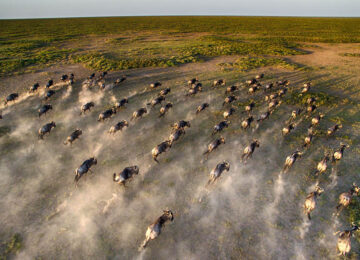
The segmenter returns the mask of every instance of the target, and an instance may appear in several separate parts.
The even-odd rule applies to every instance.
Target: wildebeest
[[[245,148],[241,158],[243,162],[244,161],[245,161],[252,156],[252,155],[255,150],[255,148],[260,146],[260,142],[257,140],[255,139],[246,147]]]
[[[250,85],[255,84],[257,83],[257,79],[256,78],[252,78],[254,79],[246,80],[246,84]]]
[[[94,157],[93,157],[86,160],[82,163],[80,167],[75,170],[75,180],[74,178],[75,183],[78,183],[79,179],[85,174],[89,171],[91,172],[91,168],[92,166],[97,164],[97,159]]]
[[[303,147],[309,147],[311,143],[313,137],[313,133],[309,133],[304,139],[304,143]]]
[[[159,117],[163,117],[169,110],[169,109],[173,107],[173,104],[169,102],[170,103],[167,103],[164,107],[163,105],[160,109],[160,113]]]
[[[112,117],[115,113],[116,115],[116,110],[115,108],[112,108],[108,109],[105,111],[99,114],[98,121],[103,121],[107,119]]]
[[[264,77],[264,76],[263,72],[262,74],[259,74],[255,76],[255,79],[260,79]]]
[[[315,103],[316,99],[315,97],[309,97],[306,101],[307,104],[310,105]]]
[[[301,92],[301,93],[305,93],[309,91],[311,86],[311,84],[309,81],[308,83],[304,83],[303,88]]]
[[[268,107],[269,107],[270,110],[275,108],[281,104],[282,103],[281,99],[280,101],[278,100],[274,100],[270,102]]]
[[[288,89],[286,88],[282,88],[284,89],[281,89],[278,91],[279,97],[282,97],[287,93]]]
[[[346,207],[350,204],[354,195],[357,197],[360,191],[360,187],[353,183],[351,189],[347,192],[341,193],[339,197],[339,202],[336,208],[338,214],[341,210]]]
[[[316,186],[314,191],[307,195],[304,205],[304,213],[307,214],[309,220],[311,220],[311,216],[310,213],[315,209],[316,205],[316,203],[317,197],[321,195],[324,191],[323,189],[318,186]]]
[[[207,149],[203,154],[204,156],[205,154],[208,159],[208,155],[213,151],[218,148],[221,144],[225,144],[225,139],[223,137],[219,137],[221,138],[216,139],[210,143],[207,147]]]
[[[181,120],[171,125],[171,127],[175,130],[177,130],[183,128],[185,129],[185,127],[191,127],[191,125],[189,121]]]
[[[89,110],[90,111],[93,106],[94,108],[95,103],[94,105],[94,102],[89,102],[81,106],[81,111],[80,115],[84,113],[85,115],[85,112]]]
[[[155,162],[159,163],[159,160],[158,162],[157,158],[161,153],[165,152],[169,149],[171,148],[171,141],[167,140],[158,145],[154,148],[152,150],[152,156]]]
[[[82,135],[82,131],[81,129],[77,129],[73,131],[70,135],[70,136],[67,137],[66,141],[64,141],[64,145],[70,144],[71,146],[72,144],[72,143]]]
[[[267,111],[261,114],[257,120],[257,122],[261,122],[267,119],[268,119],[272,112],[273,111],[268,110],[270,111]]]
[[[95,77],[95,73],[93,73],[87,78],[89,79],[93,79]]]
[[[150,88],[156,88],[161,86],[162,84],[159,82],[155,82],[150,84]]]
[[[7,103],[15,101],[17,99],[18,99],[19,96],[18,93],[12,93],[8,95],[5,99],[5,100],[4,104],[7,105]]]
[[[318,124],[319,124],[320,120],[324,117],[324,114],[320,113],[319,114],[319,115],[313,118],[312,117],[311,124],[310,126],[314,126]]]
[[[237,89],[238,91],[238,87],[236,86],[230,86],[229,88],[228,86],[225,92],[225,94],[230,93],[232,93],[236,91]]]
[[[132,179],[133,175],[135,175],[139,174],[139,167],[137,166],[131,166],[124,168],[119,174],[113,173],[113,181],[119,184],[121,184],[125,186],[126,182],[127,182]]]
[[[115,108],[117,109],[125,107],[125,106],[128,102],[128,99],[126,98],[124,98],[120,100],[115,103]]]
[[[218,79],[220,80],[214,80],[212,87],[213,85],[214,87],[217,86],[225,86],[226,84],[226,80],[222,79]]]
[[[38,109],[38,116],[41,117],[41,115],[45,114],[50,110],[52,110],[52,105],[50,104],[46,104],[42,106]]]
[[[282,133],[284,136],[288,134],[295,128],[295,124],[293,123],[292,123],[288,125],[282,129]]]
[[[332,157],[332,161],[335,162],[339,161],[343,156],[343,155],[345,148],[349,147],[350,146],[346,144],[342,144],[341,142],[340,148],[336,151],[334,152]]]
[[[47,83],[45,87],[48,88],[49,88],[54,85],[54,83],[52,79],[50,79]]]
[[[196,115],[197,114],[204,110],[208,107],[209,107],[209,104],[208,103],[205,103],[201,104],[201,105],[197,107],[196,111]]]
[[[210,178],[207,184],[208,185],[209,185],[215,182],[221,175],[225,170],[228,171],[230,170],[230,165],[227,161],[223,161],[222,163],[217,164],[215,168],[210,172]]]
[[[54,90],[48,90],[45,94],[45,100],[47,100],[52,96],[56,93],[55,92]]]
[[[147,113],[147,109],[145,108],[141,108],[139,109],[134,112],[133,112],[131,120],[138,119],[142,117],[143,115]]]
[[[223,129],[228,127],[230,123],[229,121],[221,121],[221,122],[216,125],[215,125],[213,130],[212,135],[216,135],[215,134],[222,131]]]
[[[60,79],[62,81],[66,81],[68,79],[68,75],[67,74],[63,74]]]
[[[274,85],[273,83],[268,83],[270,84],[266,84],[264,88],[264,91],[267,91],[272,89]]]
[[[329,136],[333,135],[336,131],[342,128],[342,124],[337,124],[333,126],[329,128],[328,127],[327,134]]]
[[[278,93],[275,93],[265,96],[264,100],[266,101],[270,101],[270,102],[274,100],[279,97]]]
[[[40,87],[39,83],[34,83],[36,84],[32,84],[34,85],[30,87],[29,92],[29,93],[33,93],[36,92],[39,87]]]
[[[290,155],[286,157],[285,163],[283,168],[283,172],[285,173],[290,169],[297,159],[297,158],[301,157],[303,153],[299,151],[296,151],[294,152]]]
[[[314,175],[316,175],[324,173],[327,169],[327,163],[329,159],[329,156],[327,155],[325,155],[323,159],[317,164],[317,168],[315,172],[314,171]]]
[[[259,90],[261,85],[259,84],[257,84],[252,86],[248,89],[248,93],[251,94],[252,94],[258,91]]]
[[[162,215],[153,223],[149,226],[148,227],[145,235],[146,237],[139,249],[140,250],[141,250],[146,247],[149,241],[152,240],[153,240],[158,237],[161,233],[161,231],[167,221],[172,221],[175,219],[171,210],[164,210]]]
[[[49,134],[51,130],[51,129],[56,127],[56,125],[54,121],[51,122],[46,124],[39,129],[38,133],[38,137],[39,139],[43,139],[43,138],[45,134]]]
[[[301,108],[294,110],[293,110],[290,117],[290,120],[294,120],[302,113],[303,109],[299,109]]]
[[[235,114],[235,109],[233,108],[231,108],[229,109],[225,111],[224,111],[223,115],[224,119],[228,119],[231,115],[233,115],[234,112]]]
[[[166,89],[161,90],[158,95],[161,96],[165,96],[172,91],[171,90],[170,88],[164,88]]]
[[[352,223],[352,227],[350,230],[346,230],[340,233],[338,238],[337,245],[337,249],[339,252],[339,256],[342,255],[344,256],[350,252],[351,248],[351,237],[355,231],[359,230],[359,227],[353,224]],[[335,232],[338,233],[340,232]]]
[[[250,127],[252,122],[253,122],[254,119],[253,116],[251,116],[241,122],[241,126],[244,130]]]
[[[202,85],[201,83],[197,83],[194,87],[192,87],[189,89],[187,94],[185,95],[187,96],[191,96],[197,94],[197,93],[202,91]]]
[[[184,128],[181,128],[172,133],[171,134],[169,138],[170,143],[171,145],[176,141],[183,135],[185,134],[185,132]]]
[[[188,86],[192,86],[192,85],[197,83],[198,82],[198,78],[195,78],[188,80],[187,84],[188,82]]]
[[[161,104],[164,100],[165,102],[165,96],[159,96],[155,98],[150,102],[146,104],[149,105],[151,105],[153,107],[157,105],[157,104]]]
[[[317,109],[317,106],[314,104],[310,105],[306,108],[306,110],[309,114],[313,112]]]
[[[111,134],[115,134],[116,132],[121,131],[124,127],[128,127],[128,122],[125,120],[123,120],[119,122],[110,128],[108,132]]]
[[[244,112],[250,113],[255,106],[255,102],[251,102],[251,103],[245,106],[245,111]]]

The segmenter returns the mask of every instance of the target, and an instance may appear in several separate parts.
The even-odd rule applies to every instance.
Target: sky
[[[161,0],[59,0],[0,0],[0,19],[27,18],[75,17],[120,16],[140,16],[163,15],[227,15],[260,16],[325,16],[356,17],[360,17],[360,0],[249,0]]]

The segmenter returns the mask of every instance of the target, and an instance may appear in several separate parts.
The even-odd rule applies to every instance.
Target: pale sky
[[[343,16],[360,17],[360,0],[252,0],[150,0],[44,0],[0,0],[0,19],[19,18],[39,18],[62,17],[83,17],[106,16],[171,15],[236,15],[271,16]]]

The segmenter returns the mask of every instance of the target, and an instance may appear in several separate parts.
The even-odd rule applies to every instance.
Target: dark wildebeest
[[[348,148],[349,146],[349,145],[341,143],[340,146],[340,148],[336,151],[333,153],[332,160],[332,162],[338,162],[343,156],[343,155],[345,148]]]
[[[29,93],[33,93],[37,91],[37,90],[40,86],[39,83],[35,83],[31,88],[30,86]]]
[[[189,121],[181,120],[177,122],[171,125],[171,126],[173,129],[174,130],[185,129],[185,127],[191,127],[191,125]]]
[[[159,96],[155,98],[150,102],[146,104],[149,105],[151,105],[153,107],[157,105],[157,104],[161,104],[164,100],[165,102],[165,96]]]
[[[342,255],[344,256],[350,252],[351,248],[351,238],[354,232],[360,229],[359,228],[356,224],[355,226],[353,222],[352,227],[350,230],[346,230],[340,233],[337,243],[337,249],[339,252],[339,256]],[[335,233],[335,234],[339,233],[339,231]]]
[[[301,157],[303,153],[299,151],[296,151],[294,152],[290,155],[286,157],[285,163],[283,168],[283,172],[286,173],[292,166],[292,165],[296,162],[297,158]]]
[[[139,167],[137,166],[132,166],[124,168],[120,173],[117,174],[115,172],[113,175],[113,181],[119,184],[121,184],[125,186],[126,183],[132,179],[133,175],[135,175],[139,174]]]
[[[97,159],[94,157],[91,158],[86,160],[82,163],[80,167],[75,170],[75,178],[74,180],[76,184],[77,184],[80,178],[89,171],[91,172],[91,168],[92,166],[97,164]]]
[[[323,192],[324,190],[318,186],[316,186],[315,189],[315,191],[310,193],[306,198],[304,205],[304,213],[307,214],[309,220],[311,220],[311,218],[310,213],[315,209],[316,205],[316,201],[318,196],[320,196]]]
[[[45,94],[45,100],[47,100],[52,96],[56,93],[55,92],[54,90],[48,90]]]
[[[52,105],[50,104],[46,104],[42,106],[38,109],[38,116],[41,117],[41,115],[45,114],[50,110],[52,110]]]
[[[225,111],[224,111],[223,115],[224,119],[228,119],[229,117],[235,113],[235,109],[233,108],[231,108],[229,109]]]
[[[157,159],[157,158],[161,153],[165,152],[169,149],[171,148],[171,141],[167,140],[163,142],[158,145],[154,148],[153,147],[151,154],[152,152],[152,156],[155,162],[156,161],[158,163],[160,162]]]
[[[52,79],[50,79],[47,83],[45,87],[48,88],[49,88],[54,85],[54,83]]]
[[[241,127],[244,129],[246,129],[251,126],[251,122],[252,123],[254,119],[253,116],[251,116],[241,122]]]
[[[164,106],[160,108],[160,113],[159,117],[161,117],[165,116],[165,115],[169,110],[169,109],[173,107],[173,104],[169,102],[170,103],[168,103]]]
[[[90,111],[93,106],[94,108],[95,103],[94,105],[94,102],[89,102],[81,106],[81,111],[80,115],[85,114],[85,112],[89,110]]]
[[[165,96],[171,92],[171,89],[170,88],[166,88],[162,90],[161,90],[158,95],[161,96]]]
[[[337,131],[342,128],[342,124],[337,124],[333,126],[329,128],[328,127],[327,134],[329,136],[333,135],[336,131]]]
[[[12,102],[13,102],[17,99],[18,99],[19,96],[18,93],[12,93],[8,95],[5,99],[5,100],[4,104],[7,105],[7,103]]]
[[[213,151],[218,148],[221,144],[225,144],[225,139],[222,137],[219,138],[213,141],[207,146],[207,150],[203,153],[204,156],[205,154],[208,159],[208,155]]]
[[[138,111],[133,112],[131,120],[142,118],[143,115],[147,113],[147,109],[145,108],[141,108],[137,110]]]
[[[153,240],[158,237],[161,233],[161,231],[167,221],[173,221],[174,219],[174,217],[172,211],[168,210],[164,210],[162,215],[153,223],[149,226],[148,227],[145,235],[146,237],[139,249],[140,250],[144,249],[147,245],[150,240]]]
[[[159,82],[155,82],[150,84],[150,88],[156,88],[161,86],[162,84]]]
[[[221,121],[221,122],[216,125],[215,125],[213,130],[212,135],[216,135],[215,134],[222,131],[223,129],[228,127],[230,123],[229,121]]]
[[[52,122],[46,124],[39,129],[38,133],[38,137],[39,139],[43,139],[43,138],[45,134],[49,134],[52,128],[55,128],[56,126],[55,122],[52,121]]]
[[[177,130],[170,135],[169,140],[171,145],[181,137],[181,136],[185,134],[185,132],[184,128],[181,128]]]
[[[336,208],[338,215],[342,210],[342,209],[348,206],[351,202],[354,195],[357,197],[360,191],[360,187],[353,183],[351,189],[347,192],[341,193],[339,197],[339,202]]]
[[[73,131],[70,136],[67,137],[66,141],[64,141],[64,145],[70,144],[71,146],[72,144],[72,143],[82,135],[82,131],[81,129],[77,129]]]
[[[197,107],[196,111],[196,115],[197,114],[204,110],[208,107],[209,107],[209,104],[208,103],[205,103],[201,104],[201,105]]]
[[[207,184],[208,185],[213,184],[221,175],[225,170],[228,171],[230,170],[230,165],[227,161],[223,161],[222,163],[217,164],[215,168],[210,172],[210,178]]]
[[[212,87],[213,85],[213,87],[218,86],[225,86],[226,84],[226,80],[222,79],[218,79],[220,80],[214,80]]]
[[[106,119],[111,118],[115,113],[116,115],[116,109],[114,108],[110,108],[112,109],[109,109],[101,113],[98,118],[98,121],[104,121]]]
[[[260,142],[257,140],[255,139],[246,147],[245,148],[241,158],[243,162],[244,161],[245,161],[252,156],[252,155],[255,150],[255,148],[260,146]]]
[[[115,103],[115,108],[118,109],[125,107],[125,106],[128,102],[128,99],[126,98],[124,98],[120,100]]]
[[[109,131],[110,134],[114,134],[119,131],[121,131],[124,127],[128,127],[128,122],[125,120],[123,120],[119,122],[115,125],[110,128]]]

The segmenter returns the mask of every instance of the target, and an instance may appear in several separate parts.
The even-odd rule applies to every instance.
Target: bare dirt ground
[[[309,71],[292,71],[276,68],[262,68],[251,72],[221,71],[217,63],[234,61],[237,57],[220,57],[204,62],[169,68],[146,68],[110,73],[106,84],[110,84],[122,75],[128,75],[127,80],[118,88],[105,91],[83,89],[81,83],[92,71],[77,65],[58,65],[32,73],[1,79],[0,88],[3,97],[12,92],[25,92],[35,81],[43,85],[52,77],[57,83],[63,73],[75,73],[76,81],[73,86],[56,87],[56,95],[47,102],[53,104],[53,110],[39,120],[36,110],[44,103],[42,94],[24,97],[21,101],[2,109],[3,118],[0,122],[0,208],[5,209],[0,212],[0,239],[5,242],[16,232],[23,238],[21,250],[14,258],[21,259],[86,259],[337,259],[335,231],[349,228],[349,210],[345,209],[338,218],[333,216],[339,193],[349,190],[352,183],[358,181],[359,135],[359,78],[360,59],[355,57],[341,57],[339,53],[360,51],[358,44],[340,45],[316,44],[307,55],[287,57],[292,61],[314,67]],[[289,136],[282,136],[281,131],[292,110],[297,107],[283,102],[267,120],[260,124],[254,123],[250,129],[242,130],[239,123],[249,116],[243,112],[244,105],[253,100],[257,103],[252,115],[256,118],[267,109],[263,91],[251,96],[244,87],[235,93],[239,100],[232,105],[237,111],[230,119],[230,126],[220,134],[211,135],[214,125],[223,120],[222,113],[231,105],[222,106],[225,88],[210,88],[213,79],[226,78],[227,86],[238,85],[261,72],[265,73],[264,83],[287,79],[291,81],[288,96],[299,92],[304,82],[312,81],[312,93],[324,92],[337,98],[337,105],[318,107],[326,115],[319,127],[320,132],[340,121],[344,127],[331,139],[320,134],[315,137],[312,145],[287,174],[279,174],[286,157],[297,149],[305,150],[302,146],[311,117],[302,116],[296,121],[297,126]],[[191,126],[169,151],[159,156],[159,165],[151,159],[151,149],[171,135],[170,124],[182,119],[191,121]],[[174,222],[166,224],[160,236],[139,253],[138,248],[145,237],[146,228],[167,208],[174,210]],[[332,166],[318,179],[312,175],[318,162],[322,159],[325,153],[338,148],[341,141],[350,144],[341,162]],[[164,118],[159,118],[159,106],[152,108],[146,105],[160,90],[170,86],[171,92],[165,99],[175,105]],[[304,214],[302,206],[307,194],[313,190],[317,183],[326,190],[319,200],[310,222]],[[132,165],[139,165],[140,173],[125,187],[120,187],[112,181],[112,174]],[[98,115],[123,97],[129,97],[129,104],[111,119],[103,123],[96,122]],[[98,164],[92,168],[93,173],[81,178],[78,189],[74,187],[74,171],[86,159],[93,156],[97,158]],[[230,169],[211,188],[205,188],[211,169],[224,160],[230,162]],[[204,91],[193,97],[186,97],[186,80],[197,76],[203,84]],[[252,158],[245,165],[240,159],[244,148],[255,138],[260,141],[260,147],[256,149]],[[205,161],[203,153],[210,142],[222,135],[227,141]],[[58,125],[43,141],[36,138],[39,127],[53,120]],[[83,135],[70,148],[62,143],[75,128],[83,129]],[[107,132],[111,126],[124,119],[131,123],[128,128],[112,137]],[[142,119],[130,122],[131,115],[136,109],[147,106],[149,113]],[[81,104],[94,100],[95,106],[86,116],[79,116]],[[359,236],[353,239],[351,259],[359,258]],[[195,108],[204,102],[210,103],[210,108],[195,116]],[[156,81],[163,82],[160,89],[150,90],[147,85]],[[104,213],[104,205],[111,200],[110,206]]]

